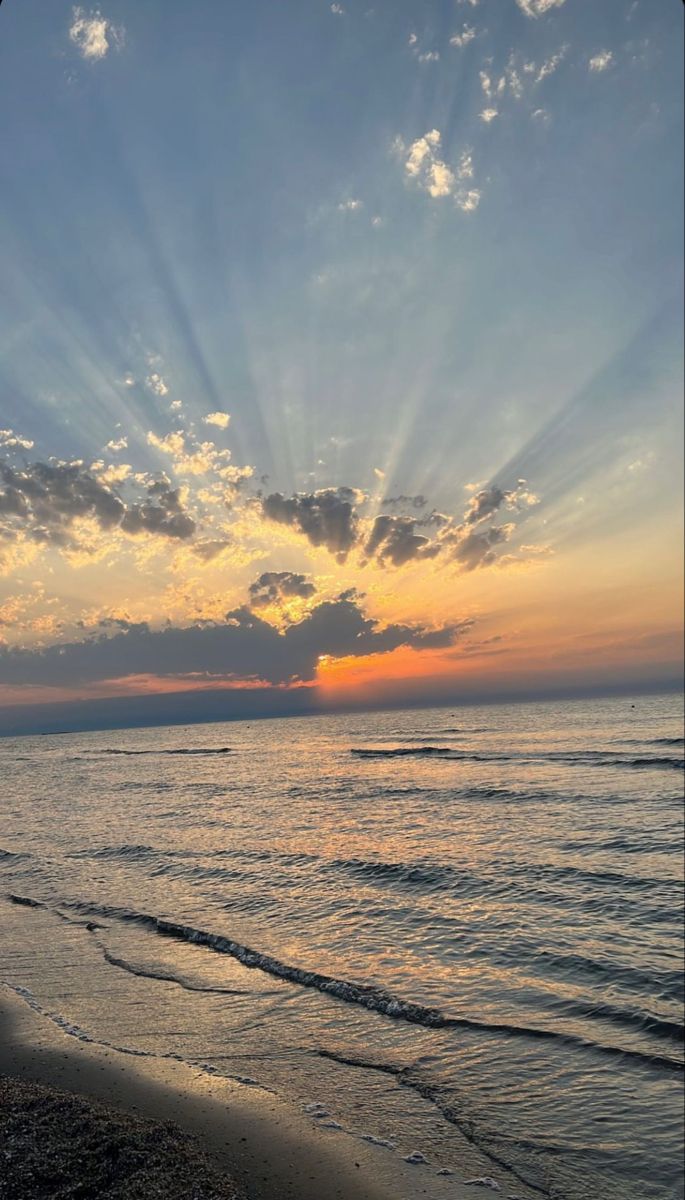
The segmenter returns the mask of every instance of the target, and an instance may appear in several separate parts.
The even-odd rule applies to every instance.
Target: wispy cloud
[[[466,46],[478,36],[476,28],[465,23],[460,33],[453,35],[450,39],[450,45],[457,48],[462,48]]]
[[[589,70],[596,73],[602,72],[611,66],[614,60],[613,52],[609,50],[604,50],[591,57],[588,62]]]
[[[72,11],[72,23],[69,30],[70,39],[78,49],[83,58],[90,60],[98,60],[104,58],[111,49],[120,49],[124,41],[124,31],[122,27],[116,27],[98,10],[92,10],[87,13],[80,7],[75,7]]]
[[[550,10],[561,7],[565,2],[565,0],[516,0],[517,5],[527,17],[535,19],[546,14]]]

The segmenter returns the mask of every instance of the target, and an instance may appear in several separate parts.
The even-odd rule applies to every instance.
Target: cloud
[[[150,390],[160,397],[166,396],[168,394],[169,388],[161,375],[156,372],[152,372],[146,379],[146,384]]]
[[[230,416],[228,413],[220,411],[216,411],[210,413],[203,417],[203,423],[223,429],[228,427],[230,420]]]
[[[147,442],[161,453],[169,456],[172,460],[172,468],[175,474],[182,476],[214,476],[218,480],[230,485],[237,485],[253,474],[252,467],[234,467],[231,462],[231,452],[227,449],[218,449],[213,441],[197,441],[189,431],[177,430],[162,436],[157,435],[152,431],[147,432]]]
[[[458,207],[465,212],[472,212],[477,208],[481,195],[479,189],[462,187],[464,181],[473,178],[474,171],[471,153],[467,150],[463,151],[456,167],[449,166],[441,156],[441,132],[434,128],[417,139],[407,148],[401,138],[395,139],[395,149],[403,156],[406,176],[434,199],[453,196]]]
[[[512,523],[499,527],[495,526],[482,530],[472,530],[458,540],[454,552],[454,558],[468,571],[484,566],[491,565],[496,559],[494,547],[507,541],[515,528]]]
[[[549,76],[553,74],[565,57],[568,47],[564,45],[559,51],[543,61],[539,68],[535,68],[535,64],[529,64],[533,69],[535,76],[534,82],[539,83]]]
[[[158,482],[150,485],[148,489],[149,500],[144,503],[137,503],[129,506],[121,522],[121,527],[124,532],[131,534],[150,533],[184,540],[192,537],[196,528],[195,521],[184,511],[180,498],[179,489],[171,490],[166,482]]]
[[[287,599],[293,598],[310,599],[316,592],[316,586],[306,579],[304,575],[287,571],[275,572],[264,572],[249,588],[249,603],[252,608],[263,607],[281,603]]]
[[[466,485],[471,494],[461,521],[434,510],[422,515],[417,514],[427,505],[424,496],[406,496],[388,497],[383,502],[384,508],[406,509],[394,514],[380,513],[372,520],[363,516],[358,507],[368,498],[351,488],[325,489],[312,493],[300,493],[288,498],[276,492],[262,500],[262,514],[266,519],[294,528],[316,546],[324,546],[343,563],[352,551],[359,551],[361,567],[373,562],[398,568],[412,561],[430,560],[445,552],[469,569],[494,562],[493,547],[508,538],[515,525],[509,523],[494,532],[483,527],[502,510],[520,515],[540,502],[525,480],[519,479],[514,487],[507,489],[496,486]]]
[[[331,601],[320,603],[302,620],[281,631],[245,607],[229,612],[222,623],[201,623],[185,627],[168,626],[155,632],[146,623],[127,624],[112,636],[102,635],[39,649],[0,649],[0,682],[7,684],[74,686],[137,675],[214,680],[259,680],[275,686],[315,680],[318,661],[323,655],[336,657],[385,653],[406,645],[417,650],[450,647],[470,622],[457,622],[435,629],[419,625],[392,624],[384,627],[364,614],[355,593],[347,593]]]
[[[596,73],[604,71],[612,64],[614,56],[612,52],[608,50],[603,50],[590,58],[588,61],[589,70]]]
[[[338,204],[338,211],[345,212],[353,212],[361,210],[363,207],[363,201],[355,198],[350,198]]]
[[[475,27],[470,26],[466,22],[462,29],[461,33],[453,35],[450,39],[450,45],[457,48],[464,48],[478,36]]]
[[[72,23],[69,30],[70,39],[78,49],[83,58],[94,61],[104,58],[111,48],[120,49],[124,41],[124,32],[121,27],[117,28],[96,9],[87,14],[81,7],[75,7],[72,11]]]
[[[417,60],[421,63],[425,63],[438,62],[440,59],[440,55],[438,51],[429,51],[425,52],[417,53]]]
[[[491,517],[503,506],[511,510],[519,511],[526,507],[531,507],[538,503],[538,497],[529,490],[526,480],[518,480],[516,488],[504,491],[495,485],[479,490],[471,498],[465,516],[466,524],[475,524]]]
[[[118,482],[130,475],[130,466],[106,469],[104,463],[97,463],[88,471],[81,462],[38,461],[17,467],[0,459],[0,481],[4,486],[0,493],[0,536],[7,541],[28,539],[40,545],[52,545],[71,551],[79,548],[79,523],[88,520],[104,531],[120,530],[129,534],[150,533],[172,538],[189,538],[195,532],[195,522],[183,509],[178,491],[171,490],[167,481],[149,484],[144,500],[127,504],[111,485],[113,472]]]
[[[561,7],[566,0],[516,0],[517,5],[527,17],[535,19],[544,15],[552,9]]]
[[[0,446],[10,449],[30,449],[34,447],[34,442],[17,434],[11,429],[0,430]]]
[[[490,107],[481,111],[480,115],[480,119],[486,123],[491,123],[498,115],[498,109]]]
[[[330,10],[332,14],[337,15],[345,15],[345,9],[338,3],[332,3],[330,6]]]
[[[357,540],[358,519],[354,506],[362,497],[362,493],[347,487],[321,489],[312,493],[297,493],[288,499],[280,493],[269,494],[262,502],[262,511],[265,518],[276,523],[292,527],[302,532],[314,547],[324,546],[336,556],[340,562],[344,561]]]
[[[399,567],[412,560],[433,557],[440,553],[441,547],[436,544],[431,544],[430,539],[424,535],[415,533],[417,522],[416,518],[397,516],[380,515],[374,520],[371,533],[364,547],[365,554],[370,558],[377,557],[380,561],[389,560],[393,566]]]
[[[112,452],[116,452],[128,448],[128,441],[127,437],[123,436],[119,438],[110,440],[106,445],[106,449]]]

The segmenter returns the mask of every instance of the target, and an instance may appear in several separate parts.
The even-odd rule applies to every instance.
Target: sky
[[[110,701],[150,722],[169,711],[297,711],[311,707],[674,686],[682,674],[682,4],[677,0],[260,0],[241,5],[205,0],[107,0],[97,9],[56,0],[7,0],[0,6],[0,99],[3,115],[0,206],[0,710],[24,715]]]

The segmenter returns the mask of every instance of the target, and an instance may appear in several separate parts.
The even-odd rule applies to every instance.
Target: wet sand
[[[334,1131],[319,1127],[263,1090],[209,1076],[179,1061],[134,1056],[73,1039],[27,1005],[8,988],[0,986],[0,1076],[5,1077],[0,1094],[3,1112],[0,1128],[0,1148],[20,1150],[26,1162],[44,1162],[49,1144],[54,1171],[76,1172],[74,1196],[151,1197],[162,1195],[168,1200],[226,1200],[234,1195],[252,1200],[416,1200],[424,1196],[467,1200],[494,1194],[489,1189],[461,1185],[455,1178],[439,1179],[427,1165],[408,1165],[381,1148],[356,1143]],[[148,1170],[148,1184],[122,1185],[115,1178],[110,1191],[89,1191],[88,1170],[101,1170],[100,1138],[112,1139],[120,1145],[117,1154]],[[0,1157],[0,1199],[7,1200],[21,1193],[8,1190],[11,1178]],[[54,1097],[21,1084],[37,1085],[69,1095]],[[22,1200],[51,1194],[37,1190],[23,1192]],[[149,1121],[158,1122],[158,1129],[150,1131]],[[166,1169],[169,1186],[161,1187]]]

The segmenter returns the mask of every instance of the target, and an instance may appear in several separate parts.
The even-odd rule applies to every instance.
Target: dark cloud
[[[314,547],[324,546],[342,562],[356,543],[358,535],[358,518],[354,507],[359,498],[359,492],[347,487],[319,489],[312,493],[298,493],[287,499],[282,493],[273,493],[262,500],[262,511],[266,518],[277,523],[293,527],[301,531]]]
[[[127,625],[112,636],[102,635],[76,642],[29,650],[0,648],[0,683],[71,686],[141,674],[172,677],[184,676],[265,681],[273,685],[314,679],[319,656],[364,655],[389,652],[402,645],[422,649],[449,647],[470,622],[457,623],[434,630],[419,626],[396,624],[380,628],[377,622],[363,613],[357,597],[349,595],[317,605],[306,618],[281,632],[245,607],[228,613],[224,624],[199,623],[185,628],[169,626],[155,632],[144,624]]]
[[[149,485],[144,499],[127,505],[118,493],[80,463],[32,462],[19,467],[0,460],[0,480],[5,487],[0,493],[0,517],[4,522],[4,531],[7,537],[23,528],[33,540],[60,545],[74,545],[74,540],[70,532],[73,523],[80,518],[92,518],[104,530],[119,528],[130,534],[150,533],[173,538],[187,539],[195,533],[195,523],[183,508],[178,490],[172,490],[167,479]]]
[[[251,608],[262,607],[272,604],[277,604],[288,598],[295,597],[306,599],[314,595],[317,589],[304,575],[287,571],[280,572],[265,572],[254,582],[249,587],[250,604]]]
[[[492,564],[497,557],[494,551],[494,547],[508,540],[515,526],[508,525],[480,530],[472,530],[462,536],[457,542],[453,557],[462,564],[465,570],[471,570]]]
[[[156,503],[149,502],[132,504],[128,508],[121,522],[121,528],[129,534],[150,533],[174,538],[185,539],[192,537],[196,528],[194,520],[183,510],[178,489],[172,490],[166,483],[157,481],[148,488],[148,494],[156,499]]]
[[[112,528],[120,523],[125,513],[125,504],[115,493],[79,464],[37,462],[17,468],[5,462],[0,462],[0,478],[5,486],[5,492],[0,494],[0,511],[20,518],[28,527],[30,535],[41,541],[64,542],[65,532],[75,519],[82,517],[93,517],[102,528]]]
[[[492,517],[503,505],[509,509],[519,509],[524,506],[537,503],[537,498],[529,491],[526,480],[518,479],[515,489],[503,490],[495,484],[481,490],[472,496],[465,514],[466,524],[474,524]]]
[[[491,516],[496,512],[504,501],[506,493],[496,486],[492,486],[476,493],[471,499],[466,516],[467,523],[472,524]]]
[[[424,508],[428,503],[426,499],[422,494],[414,495],[409,495],[402,494],[392,497],[385,497],[382,502],[385,507],[393,507],[400,506],[418,509]]]
[[[415,519],[402,516],[379,515],[374,521],[371,534],[364,548],[366,555],[370,558],[375,556],[382,560],[388,560],[395,566],[401,566],[413,559],[434,557],[442,550],[438,543],[431,544],[429,538],[415,532],[417,523]]]

